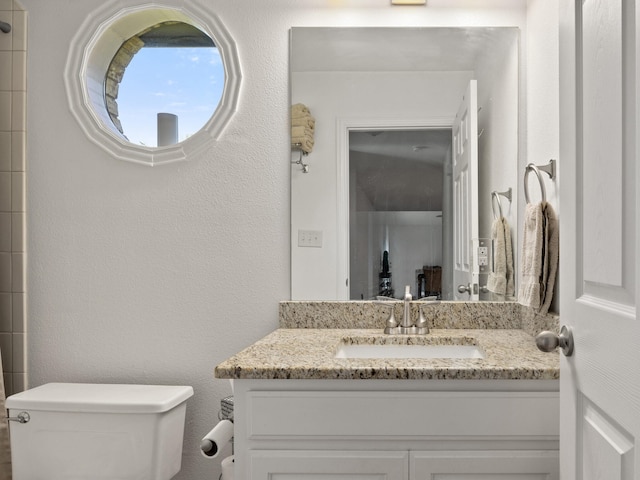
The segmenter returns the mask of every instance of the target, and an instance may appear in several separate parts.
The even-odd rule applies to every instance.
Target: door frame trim
[[[447,128],[451,130],[456,116],[431,116],[416,118],[386,116],[362,118],[352,117],[336,118],[337,176],[336,180],[337,190],[337,226],[336,230],[337,238],[337,266],[336,291],[338,300],[349,300],[350,287],[348,281],[350,277],[349,260],[349,210],[344,207],[349,205],[349,131],[380,129],[390,130],[397,129]]]

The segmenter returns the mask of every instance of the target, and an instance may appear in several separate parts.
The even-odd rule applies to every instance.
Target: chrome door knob
[[[535,339],[538,349],[544,352],[552,352],[559,346],[564,355],[568,357],[572,355],[574,350],[574,342],[571,328],[566,326],[562,326],[559,336],[552,332],[548,331],[544,331],[538,334]]]

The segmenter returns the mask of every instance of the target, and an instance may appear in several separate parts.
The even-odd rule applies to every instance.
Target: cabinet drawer
[[[481,437],[485,436],[522,437],[556,437],[559,433],[559,401],[558,392],[374,392],[362,391],[352,392],[266,391],[248,392],[247,405],[247,436],[252,439],[263,439],[277,437],[445,437]]]

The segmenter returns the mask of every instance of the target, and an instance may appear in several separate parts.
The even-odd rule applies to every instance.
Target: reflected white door
[[[453,191],[454,231],[453,235],[454,251],[454,270],[453,275],[455,300],[475,300],[479,299],[478,290],[478,280],[474,278],[472,260],[472,240],[479,238],[479,231],[477,210],[478,198],[478,161],[477,80],[471,80],[457,113],[452,129],[453,155]],[[466,287],[468,291],[458,292],[458,286]]]
[[[640,324],[637,312],[640,247],[639,227],[638,104],[639,41],[636,28],[640,7],[634,0],[563,0],[560,13],[561,153],[558,164],[560,175],[560,303],[561,321],[574,329],[575,351],[571,357],[561,357],[561,480],[640,480],[640,401]]]

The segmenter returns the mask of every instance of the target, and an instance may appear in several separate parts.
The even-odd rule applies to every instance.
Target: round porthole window
[[[106,108],[113,123],[126,139],[135,144],[157,147],[171,145],[185,140],[201,129],[213,115],[220,101],[224,84],[224,73],[219,51],[211,38],[199,29],[183,22],[161,22],[127,40],[120,48],[110,63],[105,80],[105,92]]]
[[[217,18],[207,11],[141,6],[122,10],[108,17],[108,6],[89,17],[78,32],[65,68],[65,80],[70,107],[79,124],[90,139],[119,159],[153,165],[183,160],[208,146],[217,139],[235,110],[240,85],[240,72],[235,45]]]

